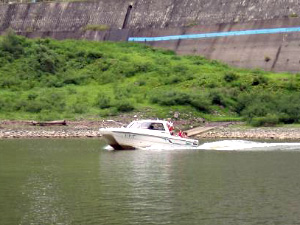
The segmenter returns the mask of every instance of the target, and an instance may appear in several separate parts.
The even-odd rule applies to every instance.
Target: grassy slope
[[[97,118],[133,110],[141,111],[150,116],[167,117],[172,115],[174,111],[179,111],[183,117],[200,116],[212,120],[231,120],[258,116],[277,115],[273,106],[264,106],[266,96],[271,98],[270,102],[277,104],[274,99],[278,99],[278,96],[292,96],[297,97],[297,92],[300,86],[300,75],[269,73],[257,70],[247,70],[234,68],[215,61],[211,61],[199,56],[177,56],[174,52],[157,49],[138,44],[128,43],[95,42],[80,40],[71,40],[59,41],[47,39],[43,40],[39,39],[31,40],[9,34],[0,38],[0,119],[36,119],[45,120],[60,119]],[[259,100],[263,108],[270,108],[269,111],[257,113],[257,109],[247,108],[248,100],[254,97]],[[299,103],[295,100],[296,110]],[[293,122],[299,122],[297,117]],[[259,95],[258,99],[254,95]],[[285,113],[283,109],[280,113]]]

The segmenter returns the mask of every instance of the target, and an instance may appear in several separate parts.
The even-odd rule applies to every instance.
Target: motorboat
[[[198,147],[198,140],[177,136],[172,134],[169,130],[168,125],[168,121],[162,120],[137,120],[130,123],[127,127],[117,128],[100,128],[99,131],[102,137],[113,149],[118,150],[137,149],[141,149],[149,147],[158,146],[161,148],[183,147],[181,148],[190,147]]]

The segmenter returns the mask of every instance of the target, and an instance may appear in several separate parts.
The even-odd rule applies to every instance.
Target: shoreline
[[[0,139],[31,138],[100,138],[101,136],[98,131],[100,127],[119,127],[124,126],[129,123],[132,119],[126,120],[117,120],[81,121],[67,121],[67,126],[34,126],[32,121],[0,121]],[[300,127],[293,128],[287,127],[262,127],[258,128],[248,127],[244,127],[241,125],[237,126],[233,123],[229,125],[223,126],[219,122],[219,126],[215,128],[192,137],[198,139],[240,139],[283,140],[300,141]],[[190,124],[194,124],[189,121],[179,120],[174,122],[175,127],[182,129],[183,125]],[[203,123],[202,126],[215,126],[217,123]]]
[[[281,140],[300,141],[300,128],[275,127],[247,128],[243,128],[232,126],[228,126],[230,127],[225,127],[217,128],[201,134],[196,136],[198,137],[196,138],[203,139],[244,139],[269,140],[276,140],[280,141]]]

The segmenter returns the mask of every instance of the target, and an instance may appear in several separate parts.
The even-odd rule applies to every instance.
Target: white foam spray
[[[189,150],[206,150],[229,151],[277,151],[281,150],[283,151],[287,150],[292,151],[300,151],[300,143],[278,142],[279,143],[260,142],[241,140],[221,140],[223,141],[208,142],[196,147],[190,146],[192,147],[187,147],[170,145],[169,147],[157,145],[154,145],[140,150],[157,150],[161,151],[162,149],[163,151],[170,150],[168,151],[175,150],[182,150],[180,149]]]
[[[300,152],[300,143],[279,142],[277,143],[262,142],[258,142],[242,140],[224,140],[222,141],[211,142],[205,143],[203,144],[198,147],[198,149],[209,150],[238,151],[246,151],[244,150],[253,151],[264,151],[285,150],[299,150]]]
[[[275,143],[265,142],[261,142],[242,140],[221,140],[223,141],[207,142],[202,144],[197,147],[191,146],[169,145],[170,146],[162,145],[154,145],[144,148],[138,150],[150,150],[161,151],[184,150],[205,150],[228,151],[300,151],[300,142],[281,142]],[[113,150],[113,148],[109,146],[105,146],[105,150]]]

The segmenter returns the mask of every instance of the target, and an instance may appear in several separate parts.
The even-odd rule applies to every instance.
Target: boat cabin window
[[[129,123],[128,128],[133,128],[144,129],[148,129],[149,125],[149,122],[134,122],[130,124]]]
[[[148,129],[155,130],[160,130],[164,131],[164,127],[162,123],[151,123],[148,128]]]
[[[135,122],[131,124],[129,124],[128,128],[133,128],[144,129],[159,130],[164,131],[165,129],[162,123],[148,122]]]

